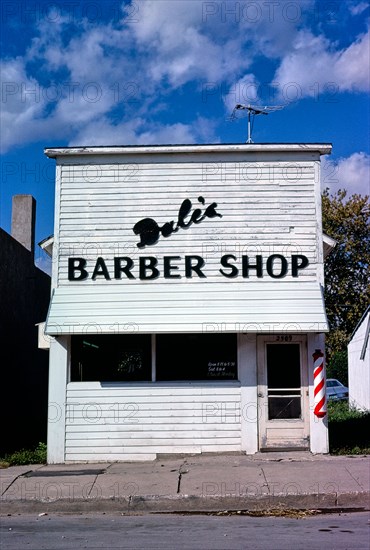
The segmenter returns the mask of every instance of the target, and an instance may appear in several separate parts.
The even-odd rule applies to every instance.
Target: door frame
[[[309,384],[307,350],[307,334],[275,334],[273,335],[261,335],[257,336],[257,394],[259,415],[258,434],[258,446],[260,450],[283,450],[294,449],[298,450],[309,449]],[[266,344],[293,344],[295,343],[300,344],[300,363],[301,385],[301,418],[297,419],[286,419],[278,420],[276,419],[268,420],[268,394],[267,375]],[[275,429],[276,434],[282,433],[286,433],[286,439],[280,444],[272,438],[268,439],[268,432],[273,432]]]

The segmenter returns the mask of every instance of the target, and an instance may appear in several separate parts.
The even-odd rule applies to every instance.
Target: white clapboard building
[[[48,463],[154,459],[159,453],[191,453],[237,451],[248,453],[280,449],[308,449],[315,453],[328,453],[323,362],[324,334],[328,329],[323,298],[323,243],[320,190],[320,156],[331,153],[331,144],[259,144],[48,148],[45,155],[56,160],[56,189],[53,264],[53,292],[45,330],[51,338],[50,355]]]
[[[364,411],[370,411],[370,345],[369,341],[370,327],[370,306],[368,306],[362,317],[356,327],[351,337],[348,347],[348,370],[349,392],[349,402],[351,407]]]

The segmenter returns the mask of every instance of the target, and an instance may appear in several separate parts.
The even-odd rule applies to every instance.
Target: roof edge
[[[167,153],[165,154],[182,153],[211,152],[266,152],[316,152],[322,155],[327,155],[332,152],[332,143],[271,143],[249,144],[242,144],[211,144],[197,145],[193,144],[187,145],[160,145],[106,146],[85,146],[45,148],[43,153],[50,158],[55,158],[65,156],[80,156],[102,154],[112,155],[117,154],[150,154]]]
[[[370,311],[370,305],[368,305],[366,309],[362,315],[351,335],[349,342],[352,340],[355,334],[362,324]]]

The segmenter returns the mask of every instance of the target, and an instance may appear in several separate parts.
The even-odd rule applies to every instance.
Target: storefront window
[[[72,337],[71,358],[71,381],[100,381],[104,382],[125,381],[151,381],[151,335],[85,335]]]
[[[237,334],[221,334],[182,334],[156,335],[156,380],[161,381],[184,380],[237,380]]]
[[[238,379],[237,368],[237,334],[168,334],[156,336],[156,372],[155,379],[159,381],[234,380]],[[151,335],[85,335],[87,336],[72,336],[71,357],[71,382],[77,382],[98,381],[103,382],[152,381]]]

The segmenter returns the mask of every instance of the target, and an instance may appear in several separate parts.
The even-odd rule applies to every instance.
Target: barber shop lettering
[[[168,279],[206,279],[213,276],[222,277],[230,279],[240,277],[245,279],[269,277],[273,279],[281,279],[287,276],[297,278],[302,270],[309,265],[308,257],[295,253],[288,258],[280,254],[273,254],[266,258],[261,255],[252,256],[244,255],[238,257],[232,254],[225,254],[220,259],[218,268],[212,261],[212,274],[210,266],[206,266],[205,260],[200,255],[166,255],[160,258],[150,255],[132,258],[127,256],[123,256],[106,259],[99,257],[93,262],[84,258],[78,257],[68,258],[68,281],[82,281],[90,278],[94,281],[111,280],[155,280],[161,277]],[[204,197],[200,196],[196,200],[206,208],[193,208],[192,202],[188,199],[184,200],[180,206],[176,222],[172,221],[164,223],[161,227],[153,218],[145,218],[136,223],[133,228],[133,232],[141,238],[136,247],[142,248],[156,244],[160,237],[168,237],[181,229],[185,230],[194,224],[198,224],[207,218],[223,218],[222,214],[216,211],[218,204],[214,202],[206,206]]]
[[[175,256],[165,256],[161,259],[151,256],[143,256],[133,259],[129,257],[115,257],[107,261],[100,257],[93,263],[88,263],[86,259],[78,257],[68,258],[68,281],[82,281],[90,278],[95,281],[108,280],[153,280],[163,277],[167,279],[196,278],[207,279],[205,261],[201,256],[193,255]],[[288,258],[279,254],[273,254],[264,259],[262,255],[250,256],[244,255],[239,258],[232,254],[225,254],[220,259],[220,265],[215,274],[222,277],[229,278],[241,277],[245,279],[262,278],[266,276],[275,279],[281,279],[287,276],[298,277],[301,271],[309,265],[309,259],[303,255],[292,255]]]

